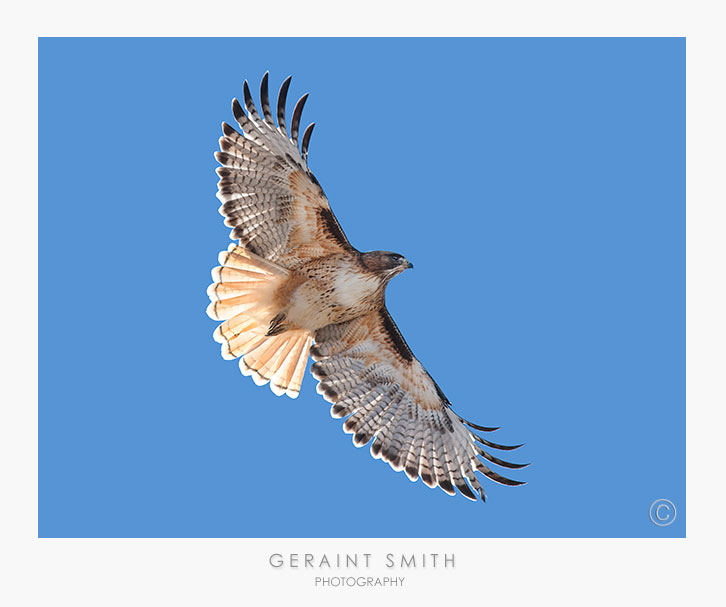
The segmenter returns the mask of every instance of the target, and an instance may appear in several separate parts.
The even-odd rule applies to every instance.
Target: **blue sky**
[[[44,536],[311,537],[684,536],[685,528],[685,39],[40,39],[40,53],[40,290],[39,535]],[[217,209],[214,153],[222,120],[233,121],[229,103],[247,77],[256,96],[261,76],[269,68],[272,91],[291,73],[290,103],[310,91],[302,123],[316,122],[309,161],[350,241],[361,250],[384,249],[400,252],[416,264],[388,288],[388,307],[416,355],[442,387],[460,415],[484,425],[502,426],[494,441],[527,444],[511,459],[534,462],[515,476],[529,484],[514,489],[487,482],[488,502],[480,505],[412,482],[352,444],[307,375],[298,400],[278,398],[240,374],[235,363],[221,360],[205,310],[210,269],[230,240]],[[649,505],[658,498],[669,498],[679,510],[674,525],[659,528],[648,520]]]

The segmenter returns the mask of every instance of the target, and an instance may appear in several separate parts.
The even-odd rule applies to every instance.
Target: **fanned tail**
[[[265,338],[262,342],[242,357],[240,361],[240,369],[244,375],[251,375],[257,385],[263,385],[269,382],[272,390],[276,395],[286,394],[292,398],[296,398],[299,392],[304,373],[312,338],[306,330],[289,330],[282,334]]]
[[[240,369],[244,375],[251,375],[256,384],[263,385],[269,382],[272,390],[277,395],[288,394],[292,399],[298,396],[312,339],[308,331],[294,328],[269,336],[271,324],[280,311],[274,297],[277,289],[291,275],[287,269],[266,260],[237,245],[230,245],[229,250],[221,252],[219,256],[220,266],[212,270],[213,283],[207,290],[211,302],[207,309],[208,315],[213,319],[223,321],[214,332],[214,339],[221,344],[222,357],[226,359],[240,358]]]

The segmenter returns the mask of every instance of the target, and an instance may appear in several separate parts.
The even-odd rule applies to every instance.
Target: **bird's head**
[[[413,268],[413,264],[400,254],[394,253],[387,251],[370,251],[372,252],[363,253],[361,257],[364,266],[370,271],[388,280],[409,268]]]

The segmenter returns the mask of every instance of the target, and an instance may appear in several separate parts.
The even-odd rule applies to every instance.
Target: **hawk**
[[[307,93],[297,102],[288,128],[285,109],[291,76],[284,81],[278,95],[275,124],[269,98],[267,72],[260,83],[261,115],[255,106],[246,80],[244,84],[244,107],[234,98],[231,108],[242,133],[225,122],[215,157],[222,167],[217,168],[220,211],[235,243],[219,254],[219,266],[213,269],[208,315],[221,323],[213,333],[225,359],[239,359],[240,370],[260,385],[269,384],[274,394],[297,398],[309,355],[314,359],[310,372],[318,382],[317,391],[332,404],[331,416],[344,419],[343,428],[358,448],[370,443],[370,453],[410,477],[454,496],[455,488],[468,499],[486,501],[485,493],[477,473],[504,485],[522,485],[493,471],[488,464],[513,469],[525,467],[497,458],[486,449],[509,450],[519,447],[493,443],[476,432],[489,432],[498,429],[476,425],[456,414],[445,394],[411,351],[385,306],[385,289],[391,279],[413,265],[402,255],[386,251],[359,252],[347,239],[322,188],[308,166],[308,149],[314,122],[306,128],[299,143],[299,127]]]

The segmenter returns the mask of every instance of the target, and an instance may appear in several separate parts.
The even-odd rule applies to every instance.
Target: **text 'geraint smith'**
[[[387,553],[381,559],[370,553],[337,553],[333,554],[297,553],[274,553],[269,556],[269,564],[274,568],[311,568],[315,569],[326,568],[366,568],[380,564],[388,568],[455,568],[455,555],[444,553]]]

